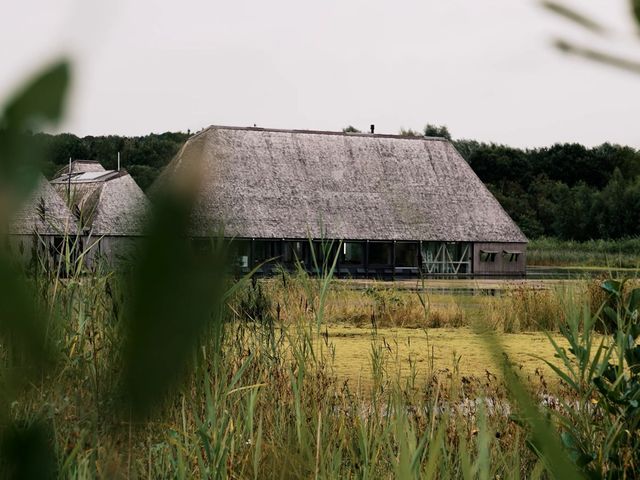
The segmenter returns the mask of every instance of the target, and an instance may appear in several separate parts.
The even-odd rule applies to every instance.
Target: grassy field
[[[601,267],[608,269],[628,268],[629,269],[640,269],[640,238],[634,238],[615,240],[595,240],[583,242],[565,241],[549,238],[530,240],[527,249],[527,264],[531,266],[557,266],[586,268]]]

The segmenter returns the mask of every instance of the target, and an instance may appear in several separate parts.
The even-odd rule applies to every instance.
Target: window
[[[250,240],[234,240],[231,245],[232,258],[234,258],[236,266],[243,269],[249,269],[250,245]]]
[[[309,258],[310,266],[315,267],[314,260],[314,255],[318,267],[326,266],[331,266],[339,253],[339,248],[340,242],[337,240],[323,240],[319,241],[313,241],[313,255],[309,251]],[[309,245],[307,241],[307,246]]]
[[[512,251],[506,251],[506,249],[503,253],[503,256],[507,262],[512,263],[513,263],[517,262],[519,258],[520,252]]]
[[[257,264],[265,262],[272,261],[275,259],[279,259],[279,242],[275,241],[267,240],[254,240],[254,264],[258,265]]]
[[[282,259],[285,264],[295,264],[299,262],[305,264],[305,244],[308,242],[296,241],[287,241],[283,243],[283,252]]]
[[[424,273],[431,274],[441,273],[448,274],[462,274],[471,272],[471,257],[472,247],[470,243],[466,242],[440,242],[426,241],[422,243],[422,248],[420,254],[420,263]]]
[[[362,242],[344,242],[342,246],[342,254],[341,263],[348,265],[362,265],[364,262],[364,250],[365,244]]]
[[[481,250],[480,253],[480,261],[482,262],[486,262],[490,263],[496,261],[497,253],[499,252]]]
[[[418,253],[419,247],[418,243],[406,243],[398,242],[396,245],[396,260],[395,264],[399,267],[418,267]]]
[[[369,264],[374,265],[390,265],[391,263],[392,244],[389,242],[369,242]]]

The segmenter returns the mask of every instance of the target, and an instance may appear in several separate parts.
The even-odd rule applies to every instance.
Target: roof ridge
[[[338,136],[353,137],[378,138],[386,138],[412,140],[421,140],[449,142],[451,141],[445,137],[425,136],[407,136],[398,134],[362,133],[337,131],[302,129],[286,129],[261,127],[253,126],[246,127],[223,125],[210,125],[189,138],[195,138],[212,130],[227,130],[246,131],[267,132],[282,133],[305,134],[330,135]]]

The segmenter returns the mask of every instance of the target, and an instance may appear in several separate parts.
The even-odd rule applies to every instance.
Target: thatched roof
[[[132,178],[125,170],[117,171],[101,171],[72,173],[71,178],[65,173],[51,182],[54,188],[69,204],[84,230],[94,236],[136,236],[144,233],[144,224],[149,207],[148,199]]]
[[[9,234],[26,235],[36,233],[43,235],[75,235],[77,231],[76,220],[63,200],[44,177],[40,176],[36,187],[13,217],[9,225]]]
[[[193,221],[193,235],[209,235],[223,228],[226,236],[257,238],[321,238],[393,240],[527,242],[526,238],[450,142],[440,138],[413,138],[396,136],[304,131],[292,131],[212,126],[189,139],[157,181],[153,191],[160,190],[165,182],[194,170],[201,181]]]
[[[61,177],[63,175],[68,174],[70,170],[72,174],[76,173],[95,172],[104,172],[106,171],[102,165],[98,161],[94,160],[75,160],[71,162],[71,169],[68,164],[62,168],[55,173],[55,178]]]

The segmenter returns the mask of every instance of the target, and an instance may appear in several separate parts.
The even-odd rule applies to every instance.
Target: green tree
[[[424,135],[430,137],[441,137],[446,139],[451,140],[452,138],[447,126],[443,125],[437,125],[427,124],[424,129]]]

